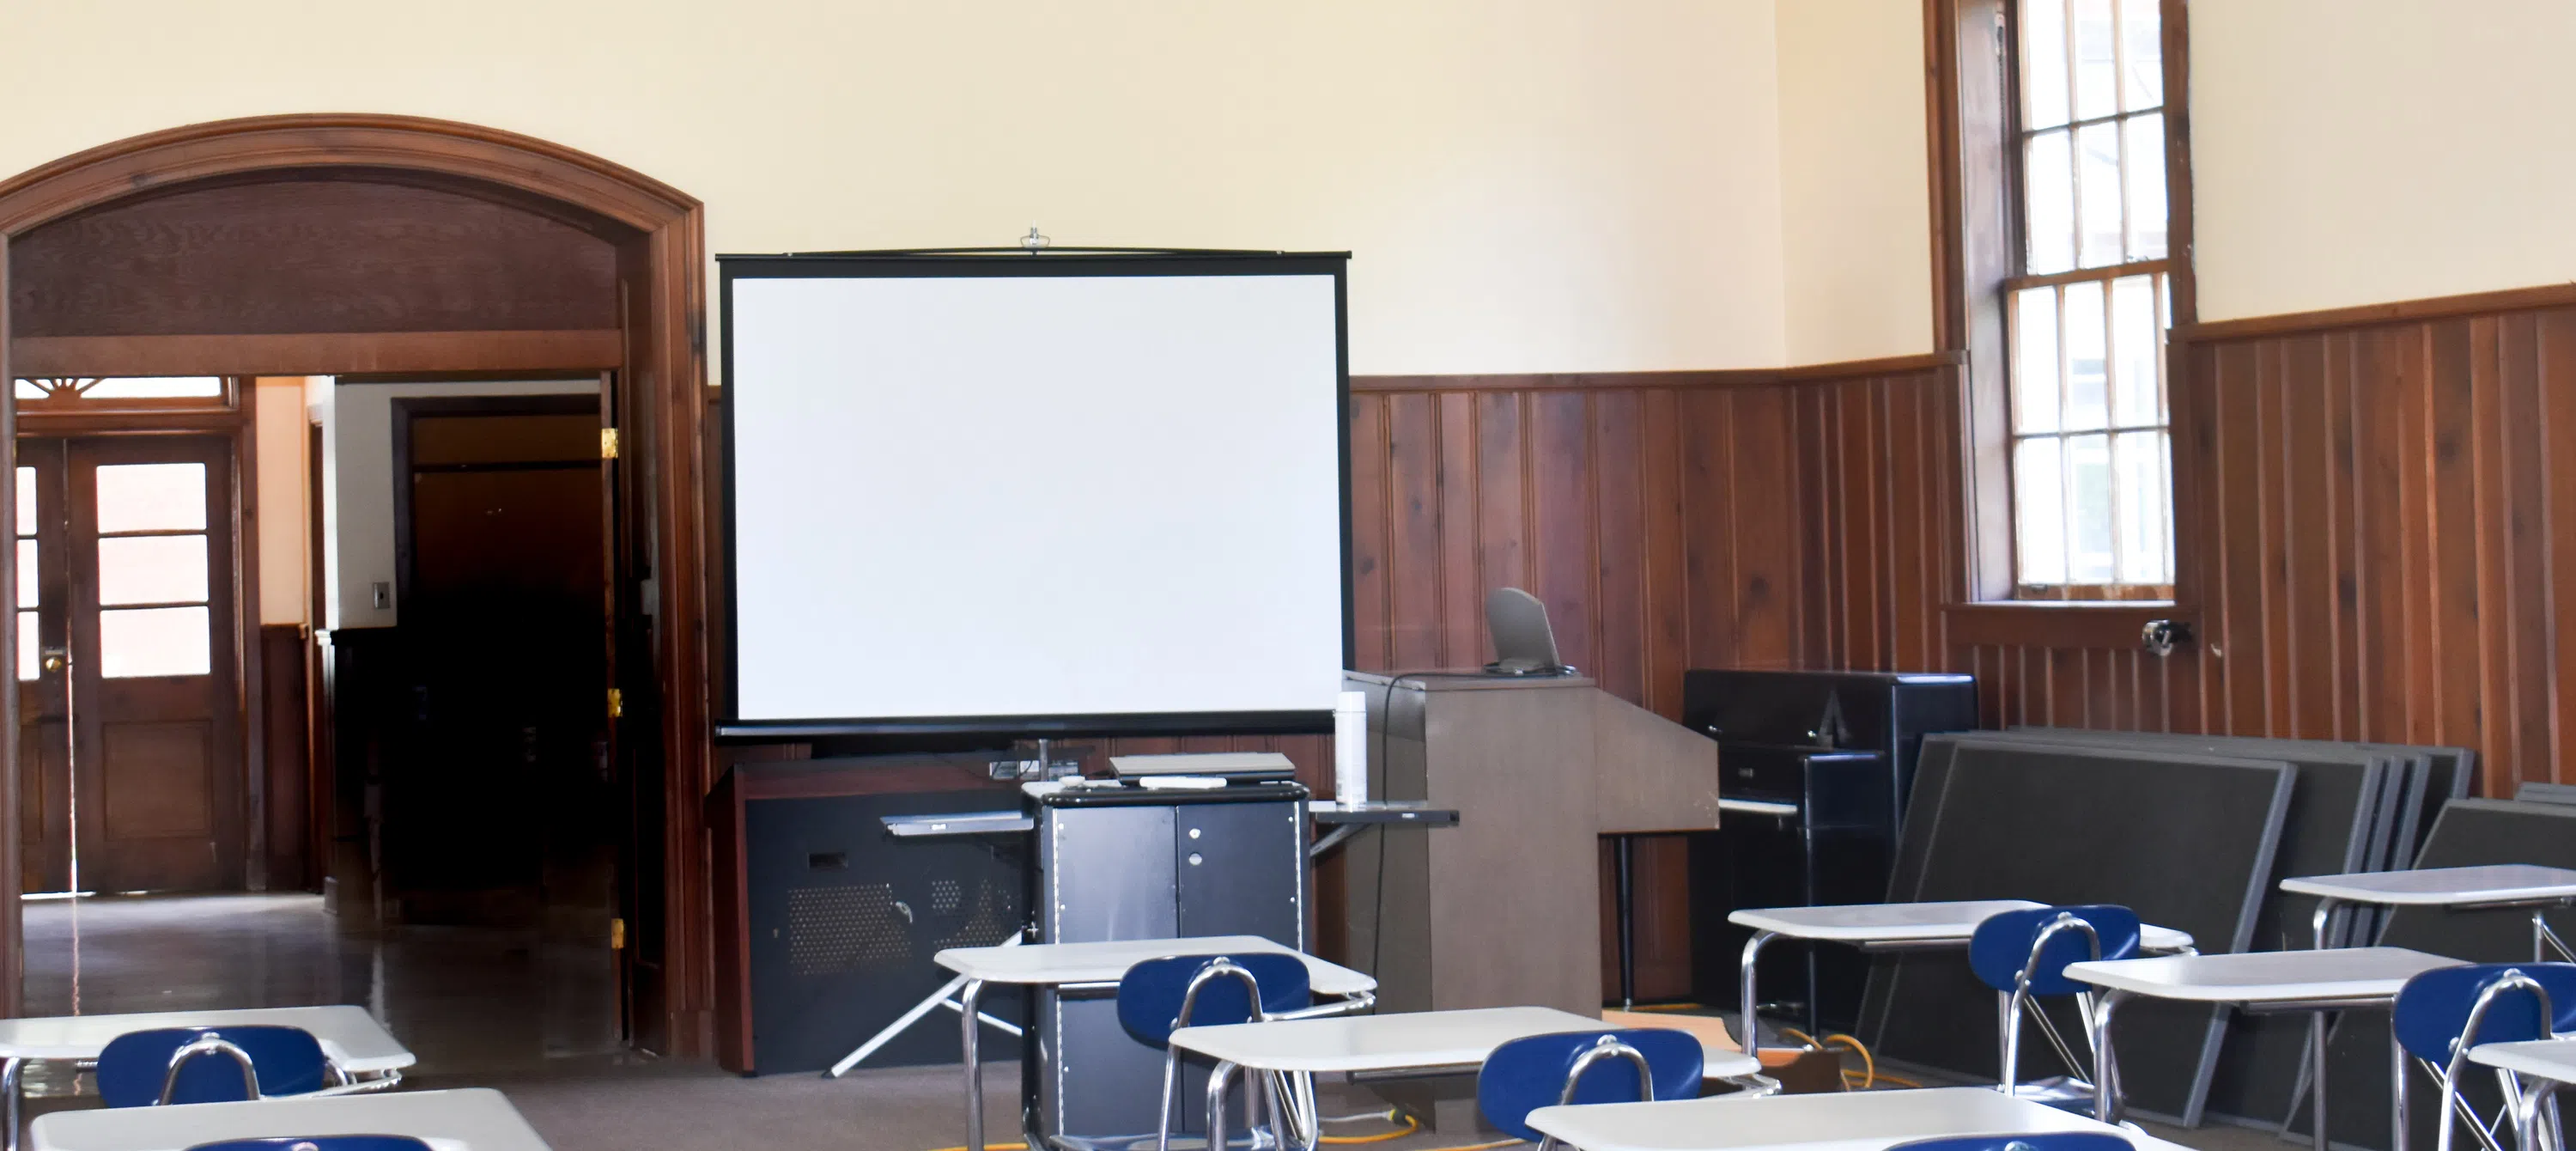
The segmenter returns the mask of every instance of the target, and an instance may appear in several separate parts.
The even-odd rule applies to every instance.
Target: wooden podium
[[[1465,672],[1390,676],[1346,674],[1346,688],[1369,695],[1372,800],[1421,800],[1460,812],[1456,828],[1361,837],[1348,848],[1345,908],[1351,965],[1377,975],[1380,1012],[1527,1005],[1597,1016],[1602,1006],[1600,835],[1705,830],[1718,826],[1719,766],[1716,742],[1600,690],[1586,677],[1504,677]]]

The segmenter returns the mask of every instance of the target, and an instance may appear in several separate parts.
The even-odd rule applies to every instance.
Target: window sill
[[[2141,630],[2150,621],[2162,619],[2197,625],[2197,611],[2170,601],[2066,601],[2016,600],[1951,604],[1943,611],[1953,645],[2133,649],[2141,644]]]

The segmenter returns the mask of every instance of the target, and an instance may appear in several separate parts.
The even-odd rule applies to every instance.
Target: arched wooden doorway
[[[295,115],[226,121],[157,132],[86,151],[0,183],[0,377],[157,374],[310,375],[610,370],[623,454],[618,530],[633,546],[618,593],[634,642],[621,646],[622,747],[634,772],[637,848],[630,869],[635,1041],[653,1050],[690,1055],[700,1048],[707,968],[698,802],[708,783],[703,620],[705,501],[700,476],[705,408],[702,209],[695,200],[626,168],[542,141],[470,125],[393,115]],[[496,219],[588,237],[614,298],[567,321],[482,318],[473,276],[444,267],[422,275],[415,295],[352,308],[332,279],[382,254],[377,247],[327,249],[330,258],[299,263],[271,300],[253,269],[154,298],[168,278],[128,260],[82,258],[80,244],[154,244],[155,212],[222,210],[222,196],[324,188],[355,192],[350,245],[423,243],[401,225],[406,195],[492,208]],[[0,740],[0,1014],[17,1014],[25,961],[21,945],[20,755],[16,739]],[[0,476],[15,475],[15,403],[0,404]],[[0,731],[17,731],[16,694],[0,692]],[[0,598],[15,597],[14,559],[0,552]],[[0,611],[0,651],[16,651],[15,616]],[[0,499],[0,529],[9,528],[14,502]]]

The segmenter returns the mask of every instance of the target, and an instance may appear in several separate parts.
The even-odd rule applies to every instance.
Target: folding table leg
[[[5,1134],[0,1136],[0,1147],[8,1151],[18,1151],[20,1144],[23,1077],[25,1060],[12,1057],[0,1063],[0,1097],[5,1097]]]
[[[1206,1151],[1223,1151],[1226,1145],[1225,1099],[1238,1065],[1227,1061],[1218,1061],[1210,1072],[1205,1089],[1206,1130]]]
[[[2391,1143],[2392,1151],[2407,1151],[2411,1130],[2409,1100],[2410,1082],[2408,1053],[2396,1037],[2392,1026],[2391,1042]]]
[[[2105,1124],[2119,1124],[2123,1101],[2119,1091],[2117,1065],[2112,1036],[2112,1021],[2117,1007],[2126,995],[2114,988],[2102,992],[2091,1013],[2096,1118]]]
[[[979,1009],[980,997],[985,986],[984,981],[969,979],[960,989],[962,1054],[966,1083],[966,1151],[985,1151],[982,1078],[979,1047],[980,1029]]]
[[[2314,1066],[2311,1082],[2312,1127],[2312,1151],[2329,1151],[2326,1060],[2328,1029],[2326,1025],[2326,1012],[2316,1012],[2310,1034],[2310,1059]]]
[[[1773,932],[1756,930],[1748,940],[1740,958],[1741,1032],[1737,1039],[1744,1053],[1758,1056],[1757,961],[1763,946],[1778,936]]]

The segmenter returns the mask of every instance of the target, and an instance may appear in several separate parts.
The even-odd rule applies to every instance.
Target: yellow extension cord
[[[1780,1033],[1782,1037],[1803,1043],[1812,1049],[1827,1050],[1838,1046],[1846,1048],[1859,1055],[1863,1062],[1863,1069],[1857,1072],[1847,1068],[1841,1071],[1846,1088],[1854,1090],[1869,1090],[1882,1079],[1891,1084],[1907,1087],[1922,1087],[1921,1083],[1890,1074],[1882,1076],[1875,1069],[1874,1057],[1857,1038],[1845,1033],[1829,1033],[1820,1040],[1796,1029],[1783,1028]]]

